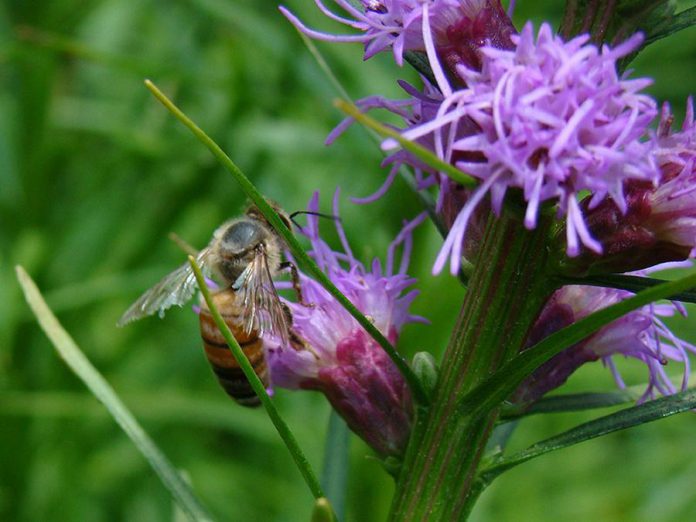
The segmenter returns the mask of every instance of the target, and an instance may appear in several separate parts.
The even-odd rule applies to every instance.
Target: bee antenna
[[[300,230],[302,231],[303,227],[299,224],[295,218],[296,216],[304,214],[305,215],[311,215],[331,219],[338,222],[341,222],[341,218],[338,216],[326,214],[318,212],[299,210],[301,211],[296,211],[290,214],[289,217],[290,221]]]

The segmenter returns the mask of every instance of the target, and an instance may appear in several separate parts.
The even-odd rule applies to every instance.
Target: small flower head
[[[453,274],[458,270],[462,240],[475,207],[489,194],[493,211],[500,212],[505,194],[511,189],[519,191],[526,202],[525,226],[534,229],[541,205],[546,202],[556,205],[558,213],[566,218],[567,253],[572,256],[578,255],[581,244],[596,252],[602,252],[602,245],[589,233],[577,196],[587,190],[591,195],[589,209],[608,197],[624,212],[627,206],[623,188],[626,180],[658,181],[659,171],[650,153],[653,144],[639,141],[656,113],[655,104],[651,98],[638,92],[649,84],[649,80],[628,80],[618,75],[615,61],[636,49],[643,39],[638,34],[613,49],[604,46],[601,50],[589,43],[586,35],[565,42],[553,34],[550,26],[543,24],[536,38],[529,23],[520,34],[512,37],[517,48],[508,50],[487,46],[482,48],[482,71],[460,67],[457,71],[468,87],[453,92],[448,85],[438,85],[444,97],[435,117],[403,132],[404,137],[415,140],[430,136],[440,157],[481,180],[481,184],[469,197],[456,218],[436,262],[435,271],[439,271],[449,258]],[[477,132],[462,132],[460,126],[468,130],[474,122]],[[393,146],[395,142],[387,140],[385,147]]]
[[[564,269],[572,274],[622,272],[644,269],[660,263],[684,260],[694,255],[696,247],[696,130],[693,113],[693,103],[690,98],[687,103],[687,112],[681,132],[671,132],[672,115],[667,104],[663,108],[652,155],[660,173],[660,179],[656,184],[644,181],[627,181],[624,185],[626,208],[621,210],[612,199],[606,199],[592,209],[583,201],[587,225],[592,235],[603,244],[602,256],[586,250],[576,259],[566,260]]]
[[[313,38],[336,42],[362,42],[365,46],[364,60],[390,47],[398,64],[402,66],[404,51],[426,51],[426,40],[431,39],[451,64],[463,63],[474,65],[477,61],[476,50],[487,40],[509,46],[509,35],[515,31],[510,20],[503,10],[499,0],[360,0],[362,11],[347,0],[333,0],[348,16],[337,15],[327,8],[321,0],[314,0],[320,10],[328,17],[361,32],[363,34],[335,35],[316,31],[308,28],[284,7],[280,8],[284,15],[302,32]]]
[[[648,368],[648,385],[640,401],[655,397],[656,392],[665,395],[675,393],[678,388],[685,390],[690,370],[688,352],[696,352],[696,347],[674,336],[659,317],[671,316],[682,309],[672,304],[652,304],[629,313],[599,330],[584,340],[552,358],[539,368],[516,392],[513,401],[522,404],[530,404],[551,390],[563,384],[572,373],[585,363],[601,359],[606,366],[610,368],[617,384],[622,389],[625,385],[612,359],[619,356],[640,360]],[[631,296],[629,292],[605,288],[581,286],[566,286],[556,292],[544,308],[531,333],[528,345],[532,345],[554,332],[579,320],[592,313]],[[683,363],[683,376],[679,386],[675,386],[665,370],[669,360]]]
[[[289,388],[318,390],[324,393],[333,406],[344,418],[350,427],[381,455],[400,455],[403,451],[410,432],[412,409],[410,393],[400,373],[389,357],[355,320],[321,285],[304,274],[300,274],[304,299],[309,305],[287,302],[293,316],[292,327],[296,335],[304,341],[307,349],[298,349],[270,343],[267,352],[273,385]],[[411,231],[426,217],[422,215],[407,224],[389,249],[385,267],[376,259],[368,269],[354,257],[339,223],[337,229],[345,251],[335,252],[319,237],[316,217],[309,217],[309,225],[305,233],[312,245],[311,255],[336,286],[392,343],[396,342],[403,325],[419,318],[410,314],[408,308],[418,293],[414,290],[403,293],[416,281],[405,274],[411,247]],[[400,245],[404,247],[399,268],[395,270],[395,250]],[[308,208],[311,212],[318,210],[318,195],[314,194]],[[337,215],[337,192],[334,201],[334,211]]]
[[[646,226],[654,232],[660,242],[687,248],[693,252],[696,247],[696,126],[694,119],[693,97],[687,101],[687,110],[681,132],[669,132],[669,125],[673,118],[669,111],[669,106],[665,106],[659,129],[657,158],[661,171],[661,179],[658,187],[647,195],[647,202],[651,210]]]

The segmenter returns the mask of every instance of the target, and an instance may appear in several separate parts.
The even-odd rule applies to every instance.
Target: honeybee
[[[284,343],[298,348],[302,343],[291,329],[292,317],[288,308],[281,302],[272,281],[280,271],[289,268],[299,302],[303,303],[297,270],[293,264],[282,259],[283,241],[256,207],[250,206],[243,216],[226,222],[216,229],[208,246],[196,255],[196,261],[205,275],[214,275],[225,284],[213,294],[213,301],[264,385],[268,387],[269,381],[264,354],[262,336],[270,331]],[[201,334],[207,359],[224,390],[241,405],[256,406],[259,401],[217,327],[207,306],[202,302],[199,317]],[[166,276],[133,303],[118,321],[118,326],[158,313],[161,318],[165,310],[174,305],[181,306],[192,298],[197,288],[195,276],[190,264],[186,263]],[[280,209],[275,207],[284,224],[290,229],[292,219]]]

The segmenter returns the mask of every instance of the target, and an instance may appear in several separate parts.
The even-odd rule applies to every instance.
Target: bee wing
[[[253,259],[234,283],[233,288],[237,293],[242,303],[242,317],[245,333],[249,334],[255,329],[259,330],[261,334],[265,332],[271,332],[280,338],[283,344],[287,344],[289,337],[289,326],[286,311],[275,288],[265,252],[260,248]]]
[[[188,262],[169,274],[139,297],[126,311],[117,322],[117,326],[121,327],[131,322],[156,313],[162,318],[164,311],[174,305],[181,306],[192,298],[197,286],[195,275]],[[197,255],[196,261],[205,275],[210,275],[211,270],[210,266],[211,256],[211,250],[206,248]]]

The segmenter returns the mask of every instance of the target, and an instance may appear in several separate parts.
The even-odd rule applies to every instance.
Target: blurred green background
[[[113,325],[136,295],[183,261],[182,254],[166,235],[172,230],[200,248],[218,224],[243,209],[244,196],[210,154],[153,99],[141,82],[150,77],[219,143],[264,192],[290,210],[303,209],[313,190],[320,190],[325,209],[336,185],[343,189],[343,218],[356,253],[364,260],[382,254],[403,220],[419,212],[418,201],[399,180],[385,198],[367,207],[352,206],[345,197],[369,194],[381,184],[380,153],[360,128],[353,128],[330,149],[322,145],[326,135],[341,117],[331,105],[335,92],[272,0],[74,0],[0,3],[0,520],[171,520],[173,509],[168,493],[127,438],[55,354],[25,306],[12,267],[20,262],[34,277],[68,331],[132,409],[162,450],[188,475],[196,491],[213,512],[225,520],[309,521],[311,497],[264,413],[234,406],[218,387],[201,350],[195,315],[185,308],[120,329]],[[483,496],[473,518],[478,521],[594,520],[601,521],[684,520],[696,512],[696,456],[693,446],[696,417],[682,415],[537,459],[503,476]],[[447,276],[430,277],[430,268],[440,240],[430,224],[417,231],[412,267],[422,293],[414,308],[433,324],[407,326],[400,347],[408,354],[424,349],[440,354],[463,293]],[[692,29],[655,44],[633,63],[636,74],[656,77],[651,93],[672,103],[679,113],[696,79],[696,32]],[[347,521],[379,521],[385,518],[394,485],[362,441],[352,437]],[[399,98],[395,77],[415,78],[411,71],[398,69],[387,54],[362,64],[360,46],[318,44],[353,97],[378,93]],[[278,391],[277,402],[316,469],[321,469],[329,408],[319,395]],[[576,414],[532,418],[522,423],[512,445],[518,448],[594,416]],[[575,375],[564,391],[614,389],[608,372],[597,365]],[[560,19],[560,1],[519,2],[516,22]],[[286,4],[313,26],[334,30],[309,1],[290,0]],[[626,365],[626,379],[633,384],[646,380],[643,367]],[[677,320],[675,330],[694,342],[693,321]],[[329,225],[326,237],[336,242]]]

